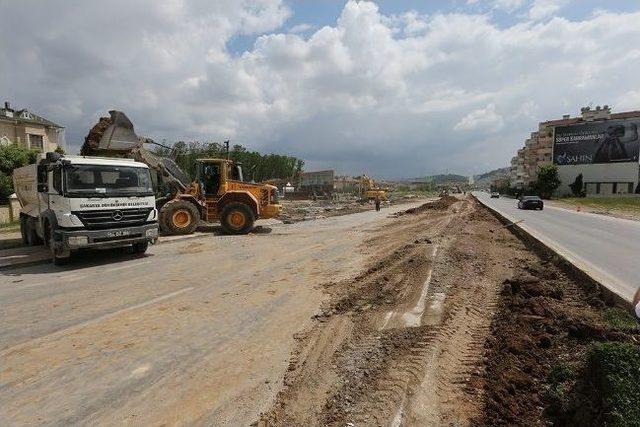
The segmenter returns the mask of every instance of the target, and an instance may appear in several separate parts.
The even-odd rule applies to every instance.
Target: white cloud
[[[465,116],[454,126],[454,130],[459,131],[476,131],[481,130],[489,132],[496,132],[502,129],[504,125],[504,121],[501,115],[497,113],[495,104],[488,104],[486,107],[474,110]]]
[[[528,14],[531,20],[539,20],[544,19],[553,15],[566,5],[568,2],[568,0],[534,0]]]
[[[492,21],[491,15],[463,13],[422,15],[411,12],[385,17],[372,2],[348,1],[335,23],[316,29],[304,28],[304,37],[283,27],[291,12],[280,0],[244,1],[175,0],[169,3],[146,0],[108,4],[87,1],[72,6],[61,0],[41,3],[32,1],[4,2],[0,22],[0,40],[12,40],[0,46],[0,93],[16,105],[28,107],[68,126],[67,139],[78,146],[96,116],[116,107],[128,113],[140,133],[170,141],[177,138],[228,139],[260,150],[292,153],[305,159],[310,168],[332,167],[347,172],[395,176],[419,175],[446,169],[469,173],[506,164],[526,135],[537,127],[537,121],[574,113],[589,102],[640,109],[636,74],[640,66],[640,13],[600,13],[582,21],[528,19],[508,27]],[[228,45],[238,35],[259,34],[254,45],[240,54],[229,51]]]
[[[317,26],[306,23],[301,23],[303,24],[298,24],[292,27],[289,31],[291,33],[295,33],[297,34],[301,33],[305,33],[309,31],[314,30],[318,27]]]

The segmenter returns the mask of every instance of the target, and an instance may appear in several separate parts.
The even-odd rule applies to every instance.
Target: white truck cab
[[[51,251],[54,263],[62,264],[76,251],[83,248],[99,248],[130,247],[134,253],[145,253],[149,243],[154,243],[158,235],[158,219],[153,188],[148,166],[128,159],[123,159],[60,155],[56,153],[47,153],[41,155],[35,164],[16,169],[13,174],[14,188],[21,205],[20,222],[23,241],[29,245],[45,244]]]

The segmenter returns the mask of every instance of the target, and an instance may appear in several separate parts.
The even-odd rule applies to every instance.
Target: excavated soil
[[[98,122],[91,128],[88,134],[85,138],[85,142],[81,148],[81,155],[90,155],[97,149],[101,139],[106,129],[110,126],[112,122],[109,117],[101,117]]]
[[[591,395],[594,386],[584,387],[584,382],[592,383],[591,372],[585,372],[586,355],[591,345],[597,342],[613,341],[637,343],[640,337],[631,317],[631,329],[621,329],[605,321],[607,313],[619,311],[619,316],[630,316],[619,309],[605,307],[594,290],[580,286],[547,259],[527,259],[512,278],[503,283],[500,306],[492,326],[492,335],[486,343],[488,357],[485,389],[488,390],[483,414],[475,422],[481,425],[603,425],[599,420],[607,415],[607,408],[599,407],[598,399]]]
[[[298,344],[274,404],[255,424],[261,426],[285,426],[518,425],[569,424],[589,403],[589,396],[580,396],[580,374],[563,376],[565,393],[550,393],[559,386],[551,373],[566,364],[578,366],[590,341],[633,340],[635,332],[623,332],[605,327],[602,320],[603,303],[595,295],[587,293],[551,262],[533,253],[472,198],[447,197],[437,202],[428,203],[397,217],[392,226],[373,231],[361,250],[371,259],[368,268],[356,277],[323,286],[329,297],[309,328],[295,335]],[[567,407],[567,396],[583,405]]]
[[[298,348],[292,357],[282,388],[271,410],[262,416],[259,425],[421,425],[468,424],[470,420],[481,415],[484,346],[497,305],[502,283],[513,275],[516,264],[505,253],[527,256],[526,248],[505,230],[489,231],[497,226],[496,220],[473,200],[452,198],[397,219],[393,226],[373,232],[362,249],[372,261],[368,269],[351,280],[326,284],[325,289],[330,297],[311,328],[297,335]]]

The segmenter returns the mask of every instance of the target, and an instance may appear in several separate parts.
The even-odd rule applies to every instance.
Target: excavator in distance
[[[144,147],[145,143],[162,146],[149,138],[136,136],[132,123],[124,113],[112,109],[109,117],[102,117],[90,131],[81,150],[81,155],[114,157],[125,156],[148,165],[151,170],[156,172],[157,184],[167,188],[169,193],[155,201],[159,212],[159,225],[162,233],[172,235],[192,234],[201,220],[209,222],[220,222],[225,233],[230,234],[245,234],[253,230],[255,219],[265,219],[277,217],[283,208],[279,202],[277,188],[271,185],[243,182],[242,166],[226,158],[196,159],[196,178],[192,181],[173,160],[155,155]]]
[[[365,174],[360,177],[359,186],[362,199],[367,201],[378,200],[384,201],[387,200],[387,189],[376,186],[374,180]]]

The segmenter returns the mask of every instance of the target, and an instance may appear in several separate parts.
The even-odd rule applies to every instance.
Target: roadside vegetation
[[[233,145],[230,149],[229,154],[230,160],[242,164],[245,180],[258,182],[270,179],[282,179],[293,180],[303,171],[304,161],[292,156],[276,154],[264,154],[254,151],[250,151],[242,145]],[[190,142],[178,141],[173,146],[173,150],[165,148],[159,148],[155,153],[161,156],[173,158],[180,167],[190,178],[194,178],[196,173],[196,159],[207,158],[227,158],[227,149],[223,144],[215,142]]]
[[[16,144],[11,144],[4,146],[0,146],[0,204],[6,203],[8,200],[10,195],[14,192],[13,185],[12,174],[14,169],[36,162],[38,151],[27,149]]]
[[[580,205],[606,211],[622,211],[640,215],[640,197],[636,196],[617,196],[615,197],[572,197],[559,199],[560,202],[573,205]]]

